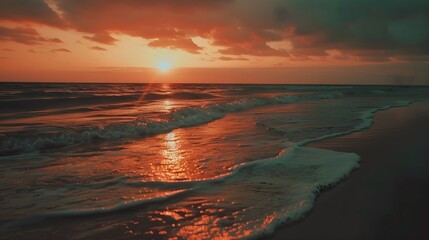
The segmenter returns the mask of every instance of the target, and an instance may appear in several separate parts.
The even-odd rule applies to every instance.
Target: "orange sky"
[[[427,47],[429,19],[428,13],[416,11],[405,12],[401,18],[396,18],[387,1],[386,8],[369,7],[372,13],[365,12],[370,4],[356,7],[353,12],[356,16],[347,19],[335,4],[329,3],[319,7],[294,1],[218,0],[184,1],[160,0],[137,1],[133,0],[118,1],[78,0],[73,1],[59,0],[5,0],[0,3],[0,81],[89,81],[140,82],[163,81],[177,82],[300,83],[375,83],[428,84],[429,51]],[[165,73],[155,70],[161,66],[172,69]],[[419,5],[408,1],[411,6],[417,9]],[[418,30],[409,31],[407,27],[412,27]],[[384,30],[388,32],[384,35],[378,34]],[[375,11],[386,11],[381,14]]]

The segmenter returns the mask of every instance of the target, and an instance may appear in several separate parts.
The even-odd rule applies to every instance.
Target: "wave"
[[[108,104],[126,102],[137,101],[141,95],[123,95],[121,96],[96,96],[74,97],[67,97],[63,96],[59,97],[32,98],[8,100],[4,100],[0,101],[0,111],[9,113],[12,112],[29,111],[33,111],[51,109],[66,108],[80,106],[99,104]]]
[[[212,179],[184,182],[158,182],[162,184],[171,185],[175,187],[181,186],[180,190],[170,191],[163,196],[121,203],[104,207],[75,209],[49,212],[7,222],[7,224],[3,224],[3,228],[8,229],[50,219],[63,218],[85,217],[120,212],[142,207],[156,203],[170,204],[173,199],[184,197],[204,196],[208,194],[216,199],[220,198],[227,199],[230,194],[231,189],[235,189],[234,200],[239,201],[241,206],[247,210],[234,214],[240,221],[235,223],[232,228],[224,223],[221,216],[219,221],[213,221],[213,228],[218,228],[219,232],[210,233],[213,238],[220,236],[229,236],[233,239],[246,237],[251,238],[258,237],[272,232],[277,225],[299,219],[312,208],[315,197],[321,189],[334,185],[344,178],[354,169],[358,167],[359,156],[353,153],[344,153],[327,150],[292,145],[280,152],[278,156],[271,158],[259,160],[239,165],[226,175]],[[184,226],[192,225],[202,217],[198,214],[180,223]],[[179,237],[186,239],[191,237],[200,238],[199,234],[209,234],[205,232],[193,232],[189,231]],[[236,189],[236,185],[241,187]]]
[[[142,99],[145,100],[152,100],[171,99],[191,100],[196,99],[205,99],[216,98],[217,96],[207,93],[200,93],[185,91],[181,92],[177,92],[165,94],[157,93],[148,93],[144,95]]]
[[[135,121],[124,123],[117,123],[84,129],[69,129],[53,134],[49,134],[34,136],[2,136],[0,147],[0,155],[12,155],[43,150],[51,150],[57,148],[98,141],[128,138],[133,138],[163,133],[179,128],[189,127],[206,123],[222,118],[227,114],[247,110],[252,108],[275,104],[286,104],[304,100],[336,98],[343,95],[339,92],[334,92],[330,93],[321,93],[301,95],[284,95],[268,97],[259,97],[245,98],[226,103],[215,104],[198,107],[189,107],[173,111],[165,118],[168,120],[158,121],[149,120],[138,117]]]
[[[245,169],[238,175],[230,179],[228,179],[222,188],[228,188],[228,185],[239,185],[250,192],[243,195],[251,195],[252,199],[240,199],[245,205],[249,207],[240,217],[244,224],[238,228],[240,234],[244,237],[251,239],[264,236],[273,232],[276,227],[282,224],[292,222],[302,218],[313,206],[316,197],[321,190],[334,186],[349,175],[351,171],[359,166],[360,157],[354,153],[345,153],[322,149],[303,147],[295,147],[294,153],[286,157],[281,155],[276,159],[272,159],[258,163],[257,167]],[[249,236],[245,233],[249,230],[253,231]],[[259,201],[263,206],[252,208],[258,205]]]
[[[306,139],[299,142],[300,145],[304,145],[310,143],[310,142],[314,142],[330,138],[346,135],[354,132],[358,132],[371,127],[373,123],[373,116],[376,112],[389,109],[395,107],[402,107],[410,105],[413,101],[409,100],[399,100],[389,104],[381,107],[369,109],[369,110],[362,112],[360,118],[358,119],[360,122],[359,124],[349,130],[336,132],[318,137],[309,139]]]
[[[1,229],[7,229],[31,224],[53,218],[72,217],[79,217],[99,215],[112,213],[120,211],[144,206],[149,204],[160,203],[167,201],[175,197],[177,197],[188,192],[192,191],[192,189],[182,189],[168,192],[161,196],[145,199],[124,202],[108,207],[104,207],[96,208],[67,210],[50,212],[42,214],[35,215],[25,218],[4,222],[0,228]]]
[[[180,189],[182,190],[177,190],[166,193],[164,195],[147,199],[136,200],[123,202],[119,204],[107,207],[84,209],[69,210],[52,212],[48,213],[42,215],[43,218],[62,217],[92,216],[95,215],[112,213],[133,208],[151,204],[164,202],[178,196],[188,192],[192,191],[192,189]]]
[[[36,91],[20,96],[0,96],[0,112],[17,112],[27,110],[31,111],[78,106],[100,104],[104,104],[150,100],[174,99],[181,100],[206,99],[216,98],[217,96],[207,93],[198,93],[186,91],[182,91],[170,93],[148,93],[143,95],[139,93],[125,94],[111,94],[105,93],[100,95],[89,93],[57,92]]]
[[[209,179],[189,181],[161,182],[157,181],[151,182],[131,181],[134,179],[127,177],[121,177],[84,186],[89,187],[102,187],[109,185],[122,184],[126,187],[161,187],[165,189],[177,189],[164,196],[122,203],[99,208],[79,209],[51,212],[26,219],[17,220],[9,223],[8,227],[31,223],[49,218],[66,217],[78,217],[112,213],[156,203],[168,202],[175,197],[180,197],[183,193],[199,194],[223,197],[231,195],[228,191],[235,189],[237,194],[233,194],[236,199],[247,210],[240,213],[240,222],[235,225],[236,229],[230,229],[226,227],[219,221],[220,234],[227,237],[232,231],[234,238],[256,238],[272,233],[277,226],[295,221],[303,217],[312,207],[318,193],[323,189],[331,187],[346,177],[351,171],[359,166],[360,157],[354,153],[345,153],[328,150],[306,147],[304,145],[315,141],[338,136],[365,129],[372,125],[374,114],[379,111],[391,108],[409,105],[412,101],[397,101],[387,105],[362,112],[359,123],[351,130],[329,134],[297,143],[290,143],[276,157],[258,160],[241,164],[229,169],[228,173]],[[198,233],[188,232],[188,234],[200,234]],[[180,236],[186,238],[191,236]]]

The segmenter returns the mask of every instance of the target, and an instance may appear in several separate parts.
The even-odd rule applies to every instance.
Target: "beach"
[[[352,172],[348,178],[332,188],[322,192],[316,200],[314,208],[300,221],[278,228],[273,235],[271,239],[429,239],[429,175],[429,101],[414,103],[405,107],[394,108],[382,111],[375,114],[373,127],[363,131],[310,144],[311,147],[327,149],[343,152],[355,152],[361,157],[360,168]]]

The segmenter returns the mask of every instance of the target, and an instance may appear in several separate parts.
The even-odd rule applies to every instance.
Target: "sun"
[[[171,68],[171,66],[169,62],[163,61],[162,62],[158,62],[156,66],[159,71],[163,73],[169,72],[169,71]]]

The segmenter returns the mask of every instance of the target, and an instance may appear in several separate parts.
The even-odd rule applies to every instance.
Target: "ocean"
[[[294,85],[221,85],[199,84],[99,84],[63,83],[0,83],[0,236],[6,239],[224,239],[260,238],[272,233],[279,225],[294,222],[309,213],[320,190],[332,187],[359,167],[360,158],[357,154],[307,147],[310,143],[371,128],[374,113],[389,108],[406,106],[414,102],[429,100],[429,88],[404,86]]]

